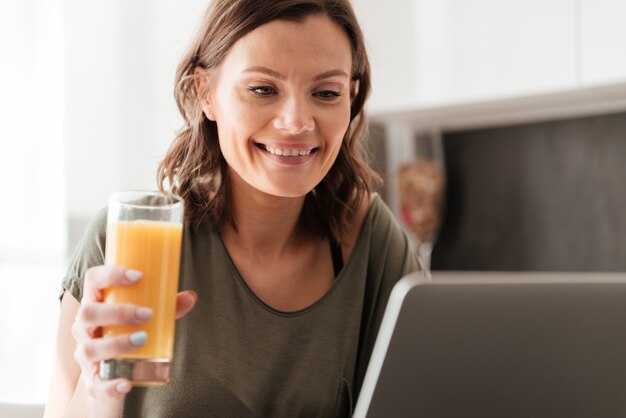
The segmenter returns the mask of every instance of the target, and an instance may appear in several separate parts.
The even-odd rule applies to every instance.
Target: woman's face
[[[303,196],[317,185],[329,171],[337,156],[350,121],[351,55],[350,43],[344,31],[326,15],[311,15],[302,22],[276,20],[259,27],[237,41],[230,50],[211,82],[208,100],[204,107],[205,115],[217,123],[221,150],[232,171],[254,188],[268,194],[284,197]]]

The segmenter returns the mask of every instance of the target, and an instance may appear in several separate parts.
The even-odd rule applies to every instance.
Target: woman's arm
[[[116,400],[109,400],[101,405],[95,405],[99,400],[90,398],[84,381],[81,377],[81,370],[74,357],[76,349],[76,342],[72,334],[72,327],[81,304],[66,290],[62,297],[56,345],[49,391],[44,414],[44,418],[93,417],[95,413],[103,417],[108,416],[119,417],[121,410],[123,398]],[[93,412],[88,414],[89,409]]]
[[[79,303],[69,292],[65,291],[62,296],[61,307],[53,365],[49,391],[45,409],[44,418],[53,418],[65,416],[65,412],[73,398],[80,375],[80,369],[73,356],[76,345],[75,341],[71,333],[71,327],[73,323],[80,305]]]

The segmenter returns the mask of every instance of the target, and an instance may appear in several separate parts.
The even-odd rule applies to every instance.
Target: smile
[[[309,148],[305,149],[301,148],[280,148],[272,146],[261,144],[257,144],[258,147],[264,150],[273,155],[280,156],[292,157],[307,156],[311,154],[317,148]]]

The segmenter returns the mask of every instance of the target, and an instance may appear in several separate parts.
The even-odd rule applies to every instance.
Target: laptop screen
[[[626,273],[603,279],[589,279],[582,276],[537,280],[501,278],[494,274],[490,278],[423,280],[418,273],[402,279],[396,286],[390,298],[355,411],[355,417],[499,417],[576,417],[626,417]]]

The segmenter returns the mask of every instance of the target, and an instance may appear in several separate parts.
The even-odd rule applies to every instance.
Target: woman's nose
[[[315,127],[315,123],[313,115],[306,99],[292,97],[285,100],[282,104],[279,112],[274,121],[274,127],[279,130],[289,134],[301,134],[312,131]]]

